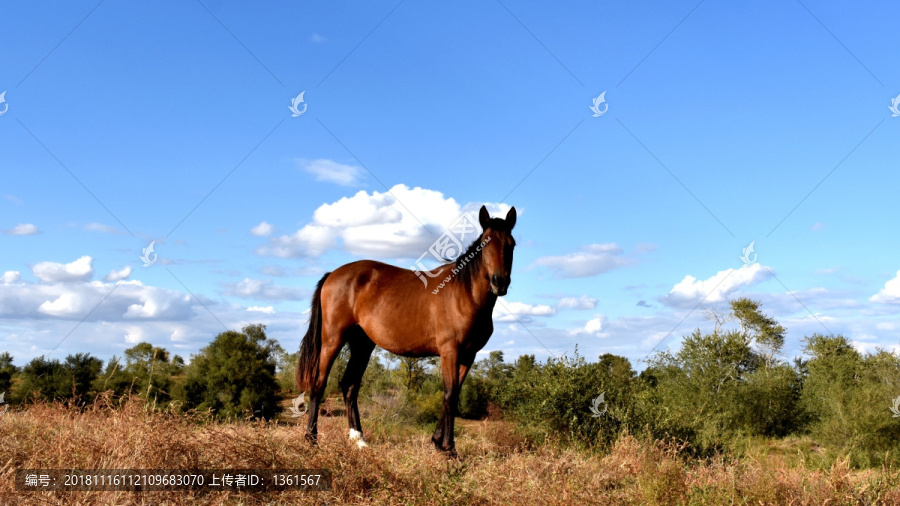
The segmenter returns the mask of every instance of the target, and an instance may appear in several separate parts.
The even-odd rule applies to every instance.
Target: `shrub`
[[[813,437],[827,447],[833,460],[842,455],[849,455],[851,465],[866,467],[900,463],[900,425],[890,412],[891,400],[900,393],[900,357],[883,351],[863,356],[842,336],[825,336],[816,334],[806,339],[805,351],[812,357],[806,364],[808,373],[802,394],[802,402],[812,418],[810,430]]]
[[[614,440],[632,417],[633,409],[633,389],[635,385],[635,374],[626,358],[604,354],[598,363],[587,363],[584,358],[579,356],[576,349],[574,357],[551,358],[542,366],[536,365],[532,357],[520,358],[512,372],[512,377],[501,390],[499,398],[502,407],[524,425],[538,428],[544,435],[557,437],[572,443],[609,445]],[[599,415],[592,411],[595,400],[602,394],[604,403],[598,405]]]
[[[8,392],[12,384],[12,377],[18,372],[18,368],[13,365],[13,357],[7,352],[3,352],[0,356],[0,392]]]
[[[89,399],[91,392],[91,386],[102,368],[102,361],[86,353],[78,353],[66,357],[65,361],[61,362],[57,359],[48,360],[43,356],[37,357],[23,367],[21,375],[22,380],[18,387],[17,398],[23,400],[27,399],[66,400],[76,398],[83,402]]]
[[[192,357],[191,363],[187,366],[182,395],[185,409],[212,409],[221,418],[237,417],[248,413],[252,416],[269,419],[280,413],[275,358],[277,343],[266,338],[264,325],[257,324],[244,327],[242,332],[228,331],[221,333],[206,347]]]

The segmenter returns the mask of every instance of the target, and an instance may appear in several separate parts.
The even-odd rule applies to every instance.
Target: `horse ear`
[[[515,207],[511,207],[506,217],[506,223],[511,231],[515,225],[517,218],[517,213]]]
[[[490,219],[490,216],[485,206],[483,205],[480,210],[479,215],[479,220],[482,230],[486,230]]]

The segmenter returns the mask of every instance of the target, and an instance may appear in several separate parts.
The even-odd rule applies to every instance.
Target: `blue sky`
[[[10,351],[20,365],[41,354],[57,358],[83,350],[105,359],[144,339],[188,357],[223,330],[261,321],[287,350],[296,350],[305,328],[310,291],[322,273],[363,257],[409,267],[460,214],[486,204],[496,216],[514,205],[519,212],[513,283],[495,315],[495,334],[484,350],[547,355],[619,353],[638,363],[656,347],[674,346],[694,328],[711,329],[705,309],[725,309],[728,298],[752,297],[788,328],[787,356],[799,354],[802,338],[814,332],[844,334],[863,350],[900,349],[900,261],[896,203],[899,118],[888,109],[900,92],[894,9],[887,1],[858,4],[819,1],[732,3],[463,2],[447,6],[417,1],[356,3],[108,2],[67,2],[51,12],[29,3],[5,6],[0,69],[0,172],[0,348]],[[145,268],[139,256],[152,240],[157,261]],[[293,118],[289,106],[302,91],[306,111]],[[604,114],[595,117],[589,107],[605,91]],[[744,265],[741,251],[753,241],[756,262]]]

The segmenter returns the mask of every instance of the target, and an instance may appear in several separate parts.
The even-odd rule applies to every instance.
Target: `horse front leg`
[[[441,416],[432,440],[438,450],[448,453],[452,458],[457,456],[454,440],[454,420],[458,408],[459,388],[461,376],[457,353],[453,352],[441,356],[441,365],[444,384],[444,396]]]

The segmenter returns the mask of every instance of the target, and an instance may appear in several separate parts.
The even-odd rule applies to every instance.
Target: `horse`
[[[310,393],[306,439],[315,444],[320,403],[333,362],[345,344],[349,346],[350,358],[340,384],[348,420],[350,439],[361,448],[367,446],[362,432],[357,399],[363,375],[376,345],[399,356],[410,357],[440,356],[444,392],[441,416],[431,439],[438,450],[452,457],[457,457],[454,440],[454,418],[457,412],[460,388],[479,351],[486,345],[493,331],[492,312],[498,297],[506,295],[510,283],[515,241],[511,233],[518,217],[513,206],[504,218],[492,218],[483,205],[478,215],[482,233],[456,260],[426,272],[427,278],[414,271],[371,260],[362,260],[346,264],[323,276],[317,284],[312,298],[309,327],[301,343],[296,378],[297,390]],[[441,276],[449,271],[453,276]]]

